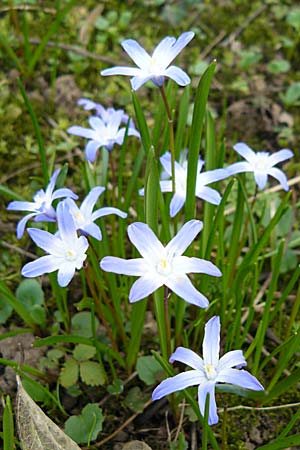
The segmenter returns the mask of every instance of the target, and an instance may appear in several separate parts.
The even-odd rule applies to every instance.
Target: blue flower
[[[119,128],[124,114],[122,110],[119,110],[112,113],[106,122],[98,116],[93,116],[89,118],[89,123],[92,128],[86,128],[79,126],[73,126],[67,129],[68,133],[83,137],[89,139],[89,141],[86,145],[85,150],[85,154],[88,161],[92,163],[95,161],[97,152],[100,147],[105,147],[108,151],[112,150],[115,143],[119,145],[123,144],[126,128]],[[140,138],[139,132],[135,128],[129,127],[128,130],[128,136],[133,135]]]
[[[93,209],[100,195],[104,192],[105,188],[100,186],[93,187],[84,200],[79,209],[76,203],[71,199],[66,199],[65,201],[73,217],[75,224],[76,229],[81,231],[83,233],[91,236],[98,240],[102,240],[102,234],[99,226],[94,223],[94,221],[101,217],[111,214],[115,214],[122,218],[126,218],[127,214],[117,208],[111,207],[104,207],[97,210],[93,212]]]
[[[37,222],[41,221],[52,222],[56,221],[56,213],[52,205],[52,202],[57,199],[64,197],[69,197],[75,199],[79,197],[67,188],[61,188],[54,191],[55,184],[60,171],[58,168],[53,174],[45,191],[41,188],[33,197],[34,202],[18,201],[14,201],[10,202],[7,208],[9,210],[26,211],[30,211],[30,214],[26,215],[18,222],[17,229],[17,238],[20,239],[23,235],[27,221],[32,218]]]
[[[127,125],[127,124],[129,120],[129,127],[135,129],[135,127],[134,123],[132,119],[129,119],[129,116],[121,109],[117,109],[117,110],[112,107],[105,108],[100,104],[93,101],[89,99],[83,98],[82,98],[77,101],[78,105],[82,106],[86,110],[95,110],[97,116],[99,116],[103,121],[106,125],[107,125],[113,115],[117,112],[122,112],[122,117],[121,122]]]
[[[139,68],[125,67],[119,66],[101,71],[101,75],[105,76],[112,75],[123,75],[132,76],[131,83],[132,89],[136,90],[149,80],[158,86],[162,86],[164,82],[164,78],[168,77],[174,80],[179,86],[187,86],[191,81],[189,77],[183,70],[178,67],[169,65],[181,51],[191,40],[194,36],[194,32],[185,32],[177,39],[174,37],[165,37],[157,46],[154,50],[151,56],[139,45],[137,41],[130,39],[123,41],[121,45],[126,52]]]
[[[55,235],[43,230],[33,228],[29,228],[28,232],[33,241],[48,254],[39,258],[32,262],[27,263],[23,268],[21,273],[25,277],[35,277],[58,270],[58,284],[62,287],[67,286],[73,277],[76,269],[81,269],[87,256],[86,252],[88,248],[88,242],[85,236],[78,237],[75,224],[73,218],[65,201],[58,203],[57,212],[58,233]]]
[[[117,257],[109,256],[103,258],[100,263],[100,267],[106,271],[124,275],[141,276],[134,283],[130,290],[129,299],[130,302],[136,302],[146,297],[162,286],[165,285],[177,295],[182,298],[187,302],[205,308],[209,305],[207,298],[197,290],[195,288],[187,276],[186,273],[204,273],[210,275],[220,277],[221,273],[215,265],[208,261],[199,258],[182,256],[182,254],[201,230],[203,225],[201,221],[195,220],[191,220],[184,225],[173,239],[164,247],[147,224],[138,222],[131,224],[128,228],[128,235],[130,240],[138,250],[143,258],[125,260]]]
[[[246,159],[246,162],[238,162],[228,166],[226,170],[228,171],[229,175],[232,175],[244,172],[253,172],[256,183],[259,189],[264,189],[269,175],[278,180],[284,190],[288,192],[289,188],[287,181],[287,178],[283,171],[275,167],[274,166],[280,162],[287,160],[293,156],[293,152],[288,149],[283,149],[272,154],[265,152],[259,152],[255,153],[249,146],[244,143],[236,143],[233,147],[238,153]]]
[[[222,198],[216,190],[206,185],[223,179],[229,176],[227,170],[223,169],[217,169],[201,173],[202,168],[205,162],[199,158],[198,160],[195,193],[196,197],[200,198],[213,204],[218,205]],[[175,191],[170,203],[170,216],[173,217],[178,213],[183,206],[186,200],[187,184],[187,152],[183,151],[179,162],[175,161]],[[172,169],[171,156],[170,152],[166,152],[160,159],[165,171],[162,178],[165,178],[165,175],[172,177]],[[171,179],[164,179],[160,181],[160,187],[162,192],[173,192]],[[144,189],[139,191],[141,195],[144,195]]]
[[[204,416],[206,399],[207,394],[209,394],[209,414],[208,421],[209,425],[217,424],[218,420],[217,410],[215,398],[215,385],[218,383],[229,383],[247,389],[259,391],[264,389],[257,379],[248,372],[244,370],[239,370],[233,367],[240,368],[247,365],[246,361],[241,350],[234,350],[227,353],[219,359],[220,343],[220,321],[219,317],[215,316],[206,323],[203,344],[203,359],[191,350],[183,347],[178,347],[168,360],[172,363],[176,361],[186,364],[193,369],[162,381],[154,390],[152,396],[152,400],[157,400],[171,393],[182,390],[190,386],[198,385],[198,401],[201,414]]]

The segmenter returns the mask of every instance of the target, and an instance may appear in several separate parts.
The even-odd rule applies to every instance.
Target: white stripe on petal
[[[41,257],[34,261],[27,263],[22,269],[21,274],[25,277],[34,277],[42,275],[46,273],[50,273],[55,271],[59,268],[61,261],[61,259],[51,255],[47,255]]]
[[[46,231],[35,228],[30,228],[27,230],[31,238],[35,243],[38,247],[42,248],[46,253],[52,254],[58,256],[62,255],[63,251],[62,250],[61,240],[52,234]]]
[[[85,149],[85,155],[88,161],[92,163],[95,161],[98,149],[103,145],[104,145],[104,143],[95,141],[92,140],[87,143]]]
[[[185,223],[179,231],[168,244],[166,248],[168,255],[173,256],[180,256],[187,248],[202,229],[204,224],[198,220],[190,220],[189,222]]]
[[[100,262],[100,266],[102,270],[119,274],[136,276],[140,276],[144,274],[148,271],[148,266],[143,258],[139,258],[133,259],[128,260],[116,257],[110,256],[105,256]]]
[[[182,390],[186,388],[192,386],[197,385],[204,379],[201,375],[198,370],[189,370],[191,371],[184,372],[169,378],[161,382],[154,390],[152,394],[152,399],[157,400],[171,393]]]
[[[151,275],[152,274],[143,276],[134,282],[133,286],[131,288],[129,295],[129,302],[133,303],[134,302],[138,301],[145,298],[152,293],[162,286],[161,278],[159,276]]]
[[[152,55],[153,60],[157,61],[162,59],[162,63],[164,63],[164,59],[166,55],[170,50],[176,41],[176,38],[174,37],[167,36],[161,41],[160,42],[155,48]]]
[[[183,193],[184,194],[175,192],[171,200],[170,205],[170,216],[173,218],[182,208],[185,202],[186,198],[185,192]]]
[[[275,167],[272,168],[268,170],[268,174],[272,176],[279,181],[279,182],[284,190],[287,191],[289,190],[288,181],[287,183],[287,178],[283,171],[277,168],[273,168]]]
[[[115,67],[109,68],[101,71],[100,73],[102,76],[117,75],[137,76],[141,75],[143,72],[141,69],[130,67],[117,66]]]
[[[206,297],[198,291],[196,289],[186,275],[177,276],[173,276],[168,278],[164,283],[168,288],[172,290],[175,294],[182,298],[187,302],[196,306],[204,308],[208,307],[209,303]]]
[[[166,55],[164,55],[164,66],[167,67],[175,58],[188,43],[192,40],[194,36],[194,32],[183,32],[179,37],[173,45],[171,46]]]
[[[101,194],[105,191],[105,187],[99,186],[95,186],[97,187],[92,188],[81,204],[80,209],[81,213],[85,216],[90,216],[92,213],[93,209]]]
[[[217,408],[215,398],[215,383],[213,382],[206,382],[206,383],[199,386],[198,391],[198,400],[200,411],[203,417],[204,417],[205,413],[205,406],[207,394],[209,394],[209,411],[208,424],[211,425],[218,423],[218,419]]]
[[[153,263],[161,258],[165,253],[164,247],[151,229],[147,224],[140,222],[136,222],[128,226],[128,235],[130,240],[144,258]]]
[[[249,172],[253,172],[254,170],[254,166],[248,162],[237,162],[227,167],[226,170],[228,173],[230,175],[228,176],[233,175],[240,173]]]
[[[220,319],[218,316],[214,316],[206,323],[205,328],[203,343],[203,357],[205,365],[211,365],[215,368],[217,367],[219,359],[220,343]]]
[[[69,284],[75,273],[75,265],[71,263],[68,263],[70,262],[62,264],[59,268],[57,278],[59,286],[64,287],[65,287]]]
[[[269,156],[268,160],[271,164],[273,166],[294,156],[293,152],[289,149],[283,149],[274,153]]]
[[[104,207],[95,211],[92,215],[92,219],[93,221],[101,217],[109,215],[114,214],[122,218],[126,218],[127,217],[127,213],[124,212],[117,208],[113,207]]]
[[[267,173],[255,172],[254,171],[254,175],[256,183],[261,191],[266,185],[267,181],[267,177],[268,177]]]
[[[252,164],[255,160],[256,155],[255,152],[246,144],[241,142],[236,144],[233,147],[238,153],[248,161]]]
[[[218,191],[212,188],[205,186],[203,186],[196,190],[196,195],[197,197],[209,202],[210,203],[214,205],[219,205],[222,199],[222,198]]]
[[[143,72],[139,75],[135,76],[130,80],[132,88],[134,91],[138,90],[141,86],[151,79],[152,79],[152,75],[144,75],[144,72]]]
[[[218,372],[228,368],[232,368],[237,366],[241,367],[247,365],[245,358],[244,358],[242,350],[234,350],[227,353],[220,358],[217,369]]]
[[[219,382],[229,383],[240,387],[245,389],[249,389],[257,391],[264,390],[264,389],[260,382],[252,375],[248,372],[244,370],[240,370],[228,368],[221,371],[217,376],[216,381]]]
[[[93,139],[94,135],[94,130],[88,129],[90,128],[86,128],[79,126],[72,126],[67,129],[67,133],[82,137],[90,139]]]
[[[177,275],[184,273],[202,273],[219,277],[223,275],[218,268],[214,264],[209,261],[202,259],[194,257],[179,256],[174,258],[172,262],[172,266],[174,271]]]
[[[169,362],[172,363],[175,361],[181,362],[191,367],[196,370],[203,372],[204,376],[205,376],[203,359],[199,356],[193,351],[189,349],[182,347],[178,347],[169,359]]]
[[[214,182],[222,180],[228,177],[229,175],[228,171],[225,169],[214,169],[216,170],[212,170],[199,174],[197,178],[197,185],[205,185]]]
[[[149,55],[140,44],[136,41],[132,39],[128,39],[124,41],[123,41],[121,45],[126,52],[134,62],[134,63],[142,69],[145,70],[148,66],[151,60],[151,58]]]
[[[190,77],[180,68],[175,66],[171,66],[161,74],[172,79],[180,86],[184,86],[188,85],[191,81]]]

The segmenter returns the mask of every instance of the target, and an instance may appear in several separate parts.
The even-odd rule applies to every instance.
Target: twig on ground
[[[15,252],[22,254],[24,256],[25,256],[29,257],[33,259],[37,259],[39,257],[29,252],[24,250],[16,246],[3,241],[0,241],[0,245],[1,245],[4,247],[14,251]]]
[[[138,412],[129,417],[121,426],[116,429],[113,433],[94,445],[94,447],[100,447],[112,439],[121,431],[129,425],[137,416],[143,412],[145,408],[147,408],[152,402],[152,398],[145,403],[143,407],[143,411]]]

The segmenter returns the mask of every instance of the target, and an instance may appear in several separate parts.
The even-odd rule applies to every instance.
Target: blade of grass
[[[43,177],[45,187],[49,181],[49,176],[47,162],[46,152],[37,118],[34,111],[30,101],[27,95],[23,85],[20,79],[17,80],[22,97],[30,115],[31,119],[37,139],[42,168]]]
[[[199,82],[196,94],[190,136],[188,159],[187,184],[187,191],[185,209],[185,221],[187,221],[194,218],[195,202],[195,192],[197,169],[199,151],[200,151],[202,133],[203,125],[206,112],[206,107],[210,86],[216,65],[216,61],[213,61],[204,73]]]
[[[6,450],[13,450],[15,449],[14,438],[14,422],[11,403],[10,398],[8,395],[6,398],[4,411],[3,414],[3,442],[4,446],[3,449]]]
[[[77,0],[71,0],[64,9],[58,11],[54,22],[50,26],[47,31],[42,38],[40,43],[36,49],[32,57],[28,66],[28,75],[30,76],[34,71],[36,65],[41,57],[48,42],[51,38],[57,31],[61,23],[73,7],[77,2]]]

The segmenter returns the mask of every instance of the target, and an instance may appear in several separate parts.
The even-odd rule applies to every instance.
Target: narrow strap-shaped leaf
[[[185,210],[185,220],[187,221],[194,218],[195,200],[195,191],[196,181],[197,165],[201,142],[203,124],[206,112],[206,105],[210,87],[216,64],[214,60],[204,73],[200,80],[197,90],[194,107],[189,146],[188,161],[187,184],[187,192]]]
[[[132,98],[136,116],[138,128],[139,131],[141,136],[141,140],[146,153],[147,155],[149,151],[151,146],[151,142],[150,135],[146,120],[143,112],[137,97],[136,93],[132,90]]]

